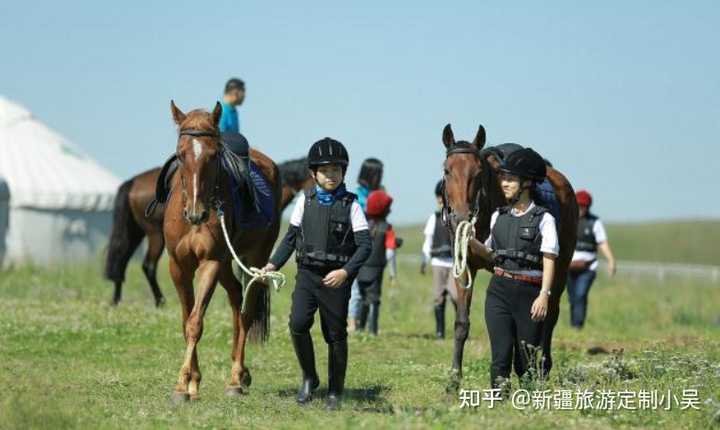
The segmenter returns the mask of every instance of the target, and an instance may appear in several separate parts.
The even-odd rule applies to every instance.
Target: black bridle
[[[475,189],[475,194],[471,198],[470,207],[471,219],[477,216],[480,212],[481,207],[488,197],[488,193],[486,189],[487,185],[487,181],[482,177],[488,175],[490,167],[488,162],[484,157],[484,152],[478,149],[475,145],[467,144],[458,144],[448,147],[446,154],[446,159],[453,155],[460,154],[470,154],[475,156],[480,161],[482,169],[482,173],[476,176],[474,181]],[[442,215],[443,223],[449,228],[451,228],[450,217],[452,213],[452,208],[450,206],[444,179],[443,178],[442,195],[443,204]]]
[[[222,171],[222,158],[221,153],[225,150],[225,146],[220,141],[219,151],[216,155],[217,171],[213,187],[213,190],[209,200],[210,207],[219,210],[223,207],[223,201],[219,198],[220,192],[220,175]],[[220,140],[220,134],[214,130],[203,130],[189,128],[179,130],[178,141],[182,136],[201,137],[208,137]],[[180,174],[182,189],[182,193],[187,197],[186,185],[184,176]],[[188,222],[189,220],[188,215],[184,212],[184,216]],[[177,158],[182,165],[182,159],[178,156]]]

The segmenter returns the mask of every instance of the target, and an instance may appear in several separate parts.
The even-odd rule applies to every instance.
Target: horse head
[[[184,114],[171,100],[171,110],[174,121],[178,127],[178,141],[176,149],[176,153],[179,164],[178,172],[180,177],[184,218],[193,225],[199,225],[207,221],[219,189],[220,159],[219,154],[222,150],[218,125],[221,113],[221,105],[217,102],[212,112],[197,109]]]
[[[444,206],[445,220],[454,232],[459,223],[484,214],[483,209],[487,202],[492,184],[492,168],[481,152],[486,142],[486,135],[484,127],[480,125],[473,142],[455,140],[450,124],[443,129],[443,142],[447,151],[444,166]]]

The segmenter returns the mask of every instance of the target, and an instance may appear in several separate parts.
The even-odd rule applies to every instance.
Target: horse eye
[[[448,169],[444,169],[444,174],[445,176],[449,176],[450,172]]]

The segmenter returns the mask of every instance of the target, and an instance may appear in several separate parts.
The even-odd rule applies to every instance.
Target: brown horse
[[[221,227],[220,210],[232,215],[234,207],[232,172],[225,161],[235,156],[221,143],[217,127],[221,113],[221,105],[217,103],[212,113],[196,109],[186,114],[171,103],[172,116],[179,129],[179,134],[176,152],[181,165],[172,181],[173,189],[165,209],[163,231],[169,258],[170,274],[178,293],[182,309],[183,328],[186,344],[185,355],[173,396],[177,400],[197,399],[201,377],[197,354],[197,345],[203,333],[203,321],[206,310],[218,282],[226,289],[232,309],[233,337],[231,377],[225,392],[229,395],[241,395],[251,383],[251,376],[243,361],[246,339],[265,341],[267,337],[270,312],[270,291],[264,282],[255,282],[243,299],[243,287],[233,274],[231,265],[232,257]],[[257,150],[250,149],[250,159],[258,167],[270,184],[273,193],[274,209],[272,222],[267,226],[251,229],[240,229],[234,217],[227,217],[227,228],[232,246],[246,265],[260,267],[266,263],[279,233],[281,206],[281,180],[279,170],[272,160]]]
[[[159,204],[149,218],[145,216],[145,209],[155,197],[157,180],[162,167],[158,167],[139,174],[126,181],[119,187],[115,200],[113,225],[107,250],[104,270],[105,278],[114,283],[114,291],[111,304],[116,306],[120,301],[128,262],[144,238],[148,238],[148,245],[142,265],[143,272],[150,286],[157,307],[166,302],[157,280],[157,266],[164,249],[163,226],[164,204]],[[278,165],[283,184],[281,205],[282,211],[291,203],[297,193],[313,184],[314,180],[309,174],[306,157],[283,162]]]
[[[476,218],[475,235],[469,242],[468,268],[473,280],[478,269],[492,270],[492,257],[483,244],[490,232],[490,217],[496,209],[507,204],[497,178],[497,172],[500,162],[492,152],[483,150],[486,138],[485,130],[481,125],[473,142],[461,141],[456,142],[449,123],[443,130],[443,142],[447,151],[444,166],[445,196],[445,219],[453,234],[461,222]],[[558,235],[560,246],[546,319],[543,325],[543,338],[542,353],[544,357],[544,369],[547,373],[552,366],[551,349],[552,334],[558,319],[560,298],[565,286],[567,272],[576,242],[578,211],[573,188],[564,175],[552,167],[548,167],[547,176],[554,189],[560,208],[560,215]],[[449,392],[457,391],[460,384],[464,346],[469,333],[469,318],[473,289],[464,287],[467,281],[465,275],[455,280],[458,295],[455,328],[454,349],[451,378],[448,388]]]

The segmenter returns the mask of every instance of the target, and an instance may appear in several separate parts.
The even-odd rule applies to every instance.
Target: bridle
[[[470,212],[470,218],[476,218],[480,212],[481,207],[487,199],[488,194],[481,174],[476,176],[474,183],[475,187],[474,194],[471,199]],[[473,145],[454,145],[449,147],[446,153],[446,161],[451,155],[460,154],[471,154],[476,156],[479,160],[482,166],[483,172],[487,172],[490,167],[485,160],[483,151],[479,150]],[[449,203],[449,199],[447,193],[447,189],[443,179],[442,194],[443,205],[442,212],[442,221],[450,229],[450,218],[452,214],[452,209]]]
[[[216,155],[217,172],[211,194],[209,199],[210,207],[218,210],[222,208],[223,202],[220,197],[220,175],[222,171],[221,153],[225,150],[225,146],[220,143],[218,152]],[[211,130],[203,130],[189,128],[179,130],[178,141],[182,136],[201,137],[208,137],[216,139],[220,139],[220,135],[217,131]],[[183,196],[187,199],[187,195],[185,178],[181,173],[180,176]],[[190,222],[189,216],[185,211],[183,215],[187,222]],[[182,159],[178,156],[177,158],[182,165]]]

